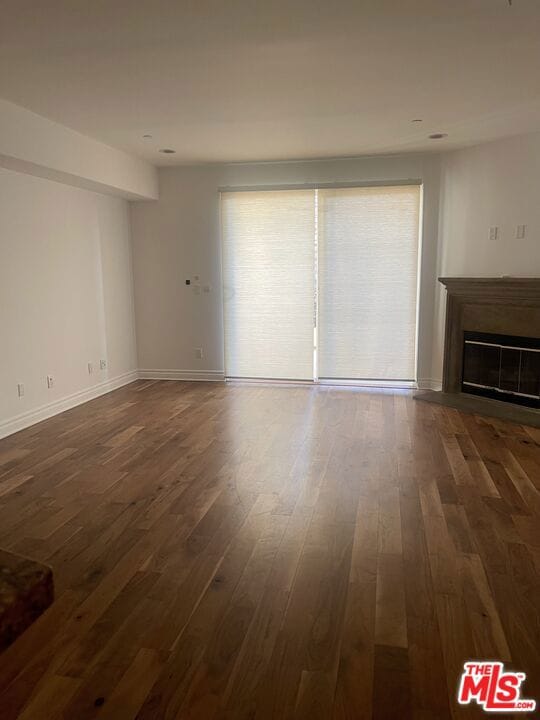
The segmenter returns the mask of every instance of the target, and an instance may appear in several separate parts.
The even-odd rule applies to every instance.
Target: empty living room
[[[0,16],[0,720],[455,720],[540,717],[540,2],[536,0],[153,0],[1,0]]]

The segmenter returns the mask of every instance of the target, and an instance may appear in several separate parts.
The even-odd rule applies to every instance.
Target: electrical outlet
[[[525,237],[526,226],[524,225],[518,225],[516,231],[516,239],[524,239]]]
[[[203,349],[201,348],[195,348],[195,358],[198,359],[203,359]]]
[[[93,372],[93,363],[89,362],[87,366],[88,370],[88,374],[92,374]]]
[[[24,384],[20,383],[17,386],[18,393],[18,397],[20,398],[24,396],[25,391],[24,386]]]
[[[101,359],[103,360],[100,360],[100,368],[101,370],[105,370],[107,367],[107,362],[105,359]]]
[[[47,379],[46,377],[47,382],[47,386],[50,390],[54,385],[54,379],[52,375],[47,375]]]
[[[489,230],[489,240],[493,241],[498,239],[499,234],[499,230],[498,226],[491,226]]]
[[[206,293],[210,293],[211,291],[211,286],[209,285],[204,285],[203,288],[203,292]]]

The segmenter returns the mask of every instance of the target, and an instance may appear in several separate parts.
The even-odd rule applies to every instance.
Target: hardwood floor
[[[456,704],[456,685],[466,659],[500,659],[528,675],[522,694],[540,700],[540,431],[413,400],[408,394],[347,389],[141,381],[0,441],[0,545],[53,565],[57,599],[51,608],[0,657],[0,715],[3,720],[174,719],[227,720],[285,718],[335,720],[482,717],[480,709]]]

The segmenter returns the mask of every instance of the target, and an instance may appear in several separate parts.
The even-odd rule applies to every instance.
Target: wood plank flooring
[[[221,720],[304,718],[327,720],[471,718],[483,716],[478,708],[457,706],[455,689],[465,660],[499,659],[528,675],[523,695],[540,699],[540,431],[413,400],[409,394],[336,388],[140,381],[0,441],[0,546],[53,565],[57,597],[51,608],[0,657],[0,715],[2,719]]]

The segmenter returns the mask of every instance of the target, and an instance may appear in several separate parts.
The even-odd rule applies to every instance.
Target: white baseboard
[[[186,370],[141,369],[139,369],[138,375],[140,379],[163,380],[207,381],[219,382],[223,382],[225,378],[223,371],[208,371]]]
[[[442,381],[434,379],[418,379],[418,389],[423,390],[427,390],[442,391]]]
[[[0,423],[0,439],[46,419],[105,394],[139,379],[138,371],[134,370],[75,393],[21,414]]]

